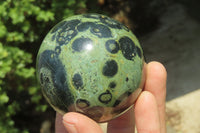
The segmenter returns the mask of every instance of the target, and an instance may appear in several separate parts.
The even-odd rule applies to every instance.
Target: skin
[[[165,110],[166,88],[166,84],[167,74],[166,70],[164,66],[158,62],[151,62],[147,64],[147,76],[144,88],[144,90],[138,98],[133,108],[121,116],[115,119],[108,122],[108,126],[107,133],[134,133],[136,125],[137,133],[166,133],[165,118]],[[89,118],[81,114],[73,112],[69,112],[71,113],[67,113],[63,116],[57,113],[56,119],[56,123],[55,127],[56,129],[56,133],[103,133],[101,128],[96,122]]]

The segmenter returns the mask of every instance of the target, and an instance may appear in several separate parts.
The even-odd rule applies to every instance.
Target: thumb
[[[100,127],[96,122],[89,118],[79,113],[71,112],[66,114],[63,117],[63,123],[68,132],[69,133],[103,133],[101,128]]]

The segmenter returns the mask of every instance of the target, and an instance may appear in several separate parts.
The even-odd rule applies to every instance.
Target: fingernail
[[[65,127],[69,133],[78,133],[76,127],[74,123],[73,125],[73,120],[69,120],[65,118],[64,120],[63,118],[63,123]]]

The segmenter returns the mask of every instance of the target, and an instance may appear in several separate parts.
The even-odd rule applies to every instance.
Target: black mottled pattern
[[[120,48],[122,51],[123,56],[127,59],[129,60],[133,60],[133,56],[134,57],[136,53],[135,48],[136,50],[136,47],[133,41],[128,37],[124,36],[125,37],[120,38],[119,42],[120,46]]]
[[[126,80],[127,83],[129,80],[129,78],[127,76],[125,80]]]
[[[60,46],[56,46],[55,51],[56,53],[60,54],[61,51],[61,47]]]
[[[102,24],[94,24],[91,28],[91,30],[90,30],[92,34],[93,34],[99,37],[100,38],[107,38],[112,37],[112,34],[110,29],[108,29],[110,28]]]
[[[51,29],[51,33],[54,33],[60,29],[60,27],[61,27],[67,23],[67,21],[61,21],[61,22],[54,26],[52,30]]]
[[[82,23],[77,26],[77,30],[80,32],[83,32],[87,30],[91,27],[94,27],[95,23],[93,22],[84,22]]]
[[[76,73],[73,77],[72,79],[73,83],[73,85],[74,85],[76,89],[82,89],[83,87],[83,82],[82,78],[80,74]]]
[[[108,60],[105,64],[103,68],[103,72],[102,70],[103,75],[109,77],[113,77],[116,73],[117,75],[118,70],[118,66],[116,61],[114,60]]]
[[[63,21],[59,23],[52,29],[51,33],[55,34],[52,36],[52,40],[53,42],[56,38],[56,41],[60,46],[68,44],[71,39],[75,37],[78,33],[76,29],[76,27],[80,22],[80,20],[75,19],[73,20],[67,21]]]
[[[109,52],[113,54],[117,53],[119,50],[119,46],[118,42],[117,42],[114,40],[108,40],[105,45],[106,48],[108,52]]]
[[[100,38],[107,38],[112,37],[112,34],[108,26],[106,26],[102,24],[98,24],[94,22],[84,22],[82,23],[77,26],[77,30],[80,32],[83,32],[89,29],[90,29],[90,32],[94,35]]]
[[[98,98],[101,103],[108,104],[112,99],[112,95],[108,89],[107,91],[103,93],[98,97],[100,98]]]
[[[64,111],[68,111],[67,107],[73,103],[73,100],[74,98],[69,89],[67,83],[66,85],[66,80],[67,74],[62,63],[61,62],[58,57],[58,55],[55,51],[47,50],[45,51],[39,55],[38,60],[38,68],[41,82],[41,86],[44,94],[48,99],[51,103],[53,105]],[[49,75],[40,71],[42,67],[49,70],[51,74],[52,75]],[[51,78],[51,83],[50,81]]]
[[[82,38],[77,38],[77,39],[73,41],[72,45],[72,49],[77,52],[81,52],[85,50],[87,50],[88,45],[93,45],[93,41],[89,38],[80,37]]]
[[[89,107],[90,105],[89,101],[88,101],[84,99],[78,99],[76,102],[76,106],[80,108],[81,109],[83,109]]]
[[[109,88],[115,88],[116,87],[116,83],[115,82],[111,82],[109,85]]]

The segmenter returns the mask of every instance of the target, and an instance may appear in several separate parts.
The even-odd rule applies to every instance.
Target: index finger
[[[161,129],[161,133],[165,133],[166,132],[165,119],[165,107],[166,91],[166,87],[167,73],[165,68],[161,63],[157,62],[151,62],[147,64],[147,70],[146,75],[147,73],[147,78],[145,83],[144,90],[147,91],[151,92],[155,97],[158,108],[158,110],[160,121]]]

